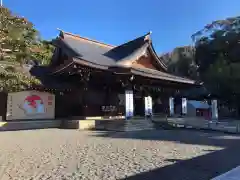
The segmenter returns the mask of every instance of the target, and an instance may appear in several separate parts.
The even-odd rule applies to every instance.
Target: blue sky
[[[110,44],[117,45],[133,39],[146,33],[152,30],[152,38],[155,49],[159,54],[170,51],[175,47],[190,44],[191,40],[190,38],[193,33],[201,29],[205,25],[215,20],[233,16],[240,15],[240,0],[152,0],[60,0],[3,0],[3,4],[14,12],[27,18],[34,23],[36,27],[40,32],[43,38],[49,39],[58,36],[57,28],[83,36],[105,42]]]

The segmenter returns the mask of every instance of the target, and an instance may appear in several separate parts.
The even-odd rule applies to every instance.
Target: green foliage
[[[35,29],[33,24],[26,19],[22,17],[18,16],[12,14],[10,10],[6,8],[1,6],[0,9],[1,12],[0,17],[1,21],[0,28],[0,52],[2,59],[7,60],[15,61],[21,64],[25,63],[28,59],[35,59],[39,60],[43,64],[48,64],[52,55],[53,50],[53,46],[46,41],[41,40],[39,36],[39,32]]]
[[[17,71],[15,67],[13,66],[8,66],[4,68],[6,70],[4,71],[11,72],[16,72]]]
[[[195,49],[193,47],[189,46],[184,46],[186,47],[179,47],[174,49],[173,52],[165,54],[162,56],[161,57],[167,65],[168,67],[168,71],[179,76],[182,76],[194,79],[198,78],[197,77],[197,73],[195,64],[194,59],[194,53]]]
[[[240,86],[237,84],[240,80],[240,17],[234,17],[224,20],[215,21],[206,26],[200,31],[199,31],[192,36],[195,43],[195,47],[196,51],[195,56],[195,61],[199,68],[198,69],[201,78],[205,83],[206,87],[213,93],[218,95],[231,106],[233,105],[238,107],[240,110]]]
[[[1,71],[0,74],[0,90],[2,91],[11,92],[15,92],[24,90],[29,87],[33,85],[37,85],[40,84],[40,81],[32,77],[29,77],[18,72],[16,74],[15,72]]]
[[[203,72],[207,70],[211,64],[213,64],[217,61],[220,56],[223,56],[228,63],[236,62],[240,62],[240,50],[239,52],[240,46],[240,17],[232,17],[234,18],[229,18],[225,20],[214,21],[213,23],[206,26],[202,30],[195,33],[192,37],[195,43],[196,51],[196,62],[200,67],[199,71]]]
[[[35,30],[32,23],[21,17],[13,15],[12,14],[7,8],[1,7],[0,7],[1,12],[0,16],[1,20],[0,35],[0,39],[1,49],[4,51],[8,50],[14,59],[16,61],[20,63],[24,63],[24,59],[25,60],[30,56],[31,52],[31,47],[37,43],[38,39],[38,34],[37,30]],[[1,53],[4,54],[4,52]]]
[[[38,31],[35,29],[33,24],[26,19],[22,17],[14,15],[10,10],[4,7],[0,6],[0,42],[0,65],[13,64],[12,66],[7,65],[4,70],[0,69],[0,90],[8,91],[10,92],[22,90],[34,84],[39,84],[40,82],[36,79],[32,77],[25,75],[21,70],[21,65],[25,63],[28,60],[38,60],[42,64],[48,64],[51,58],[53,50],[53,46],[49,43],[40,39]]]
[[[240,27],[240,16],[236,16],[238,17],[233,17],[222,20],[213,21],[211,24],[207,24],[203,29],[197,32],[192,35],[192,38],[195,43],[206,43],[211,40],[223,37],[229,34],[235,33],[239,33]],[[227,39],[229,39],[228,37]]]
[[[46,65],[50,63],[51,58],[53,54],[54,49],[54,45],[53,47],[50,42],[46,41],[41,41],[41,43],[39,43],[36,47],[35,45],[35,50],[36,51],[32,52],[32,59],[41,60],[40,63],[44,65]]]
[[[176,48],[170,53],[163,55],[162,58],[168,66],[168,70],[173,73],[177,75],[188,77],[194,79],[203,81],[206,88],[213,94],[217,95],[221,98],[224,103],[231,107],[240,109],[240,88],[239,84],[240,80],[240,16],[221,20],[215,21],[210,24],[206,25],[203,29],[192,35],[192,38],[194,43],[194,47],[188,46]]]

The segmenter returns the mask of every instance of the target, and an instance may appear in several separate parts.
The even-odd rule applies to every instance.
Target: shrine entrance
[[[195,86],[195,81],[188,79],[176,76],[167,72],[167,67],[158,56],[154,50],[151,42],[150,33],[144,35],[135,39],[122,44],[118,46],[113,46],[103,43],[78,36],[61,30],[59,36],[52,41],[55,49],[52,61],[45,71],[46,76],[40,78],[47,81],[46,88],[55,84],[53,89],[70,89],[70,93],[64,93],[61,95],[56,96],[56,117],[75,117],[79,118],[90,117],[111,117],[125,116],[145,116],[145,100],[146,102],[146,114],[162,113],[167,114],[169,107],[169,97],[174,96],[175,92]],[[119,94],[123,95],[122,100],[119,99]],[[89,54],[94,54],[90,58]]]

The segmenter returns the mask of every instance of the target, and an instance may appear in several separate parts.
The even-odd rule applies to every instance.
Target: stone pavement
[[[131,132],[90,132],[74,130],[46,129],[48,130],[37,130],[6,132],[0,132],[0,179],[6,180],[15,179],[51,179],[55,180],[60,179],[80,179],[99,180],[124,179],[128,180],[139,179],[196,180],[208,180],[233,168],[240,164],[239,151],[240,153],[240,137],[221,133],[211,133],[202,131],[184,130],[159,130]]]

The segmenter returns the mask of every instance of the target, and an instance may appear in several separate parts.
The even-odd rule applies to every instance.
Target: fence
[[[202,118],[194,117],[186,117],[176,118],[178,117],[159,118],[155,117],[153,120],[154,122],[159,123],[163,122],[173,126],[176,127],[190,128],[197,129],[202,129],[215,130],[225,132],[236,133],[240,133],[240,121],[216,121],[206,120]]]

